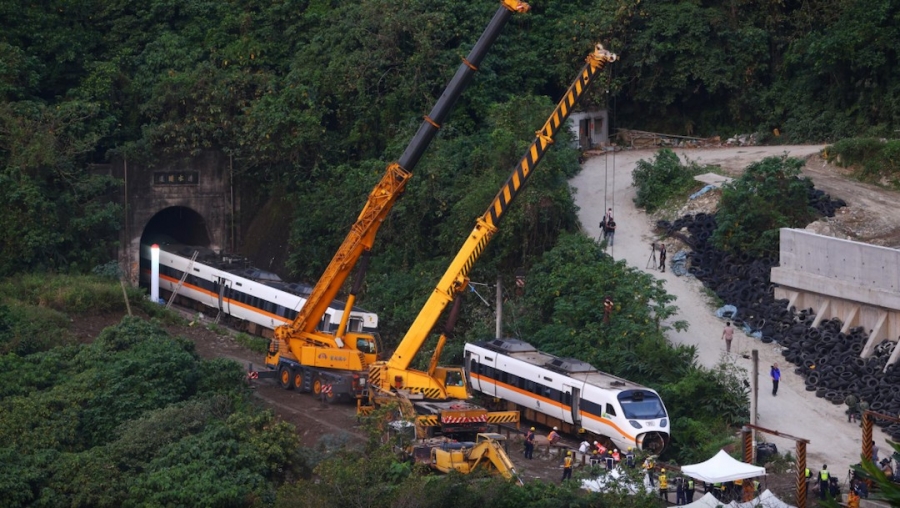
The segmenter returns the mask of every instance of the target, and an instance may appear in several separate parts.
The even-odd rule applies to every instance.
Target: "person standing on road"
[[[830,478],[830,474],[827,469],[827,465],[823,465],[822,469],[819,473],[819,498],[823,500],[825,499],[828,492],[828,483]]]
[[[614,236],[616,231],[617,225],[614,219],[610,217],[606,224],[606,237],[610,246],[614,246]]]
[[[770,373],[773,384],[772,396],[777,396],[778,387],[781,375],[780,370],[777,363],[773,363]]]
[[[535,440],[535,427],[531,427],[529,431],[526,433],[525,442],[525,448],[524,455],[526,459],[532,459],[533,455]]]
[[[693,502],[693,498],[695,489],[694,481],[693,478],[688,478],[686,481],[686,489],[685,487],[686,495],[686,504],[689,504]]]
[[[730,353],[731,346],[734,334],[734,329],[731,325],[730,321],[726,322],[726,326],[723,331],[722,337],[725,341],[726,345],[726,353]]]
[[[665,243],[659,243],[659,269],[661,272],[665,272],[665,265],[667,252]]]
[[[571,479],[573,464],[572,451],[568,451],[566,456],[564,460],[563,467],[563,474],[561,482],[567,479]]]

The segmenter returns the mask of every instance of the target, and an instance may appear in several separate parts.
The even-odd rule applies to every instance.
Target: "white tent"
[[[712,493],[707,493],[702,497],[682,507],[685,508],[716,508],[722,506],[722,503],[718,500],[715,497]]]
[[[639,492],[655,493],[656,489],[650,485],[649,479],[646,474],[642,475],[642,481],[636,482],[628,478],[621,468],[617,467],[610,471],[604,471],[592,479],[588,479],[582,480],[582,488],[594,492],[606,492],[612,490],[623,490],[631,494],[635,494]]]
[[[743,479],[764,476],[766,472],[764,467],[756,466],[735,460],[722,449],[715,456],[708,460],[698,464],[683,466],[681,470],[683,474],[698,480],[710,483],[726,482]]]
[[[702,497],[689,504],[683,506],[683,508],[780,508],[796,508],[787,504],[780,500],[769,490],[765,490],[756,498],[752,501],[741,503],[734,501],[724,504],[715,498],[712,493],[707,493]]]
[[[751,501],[742,503],[738,503],[734,502],[727,506],[731,506],[735,508],[794,508],[793,506],[783,502],[775,496],[772,492],[767,489],[761,493],[758,497]]]

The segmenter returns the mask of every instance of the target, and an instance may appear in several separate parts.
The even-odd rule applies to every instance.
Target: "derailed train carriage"
[[[633,382],[602,372],[579,360],[559,358],[539,351],[528,343],[517,339],[495,339],[465,346],[465,371],[473,390],[498,399],[509,410],[521,410],[526,419],[552,426],[558,426],[562,431],[574,434],[585,434],[610,441],[622,451],[632,446],[658,454],[667,446],[670,435],[670,422],[663,402],[656,391]]]
[[[304,303],[312,288],[306,285],[282,282],[275,274],[250,267],[241,262],[235,262],[237,258],[219,256],[209,249],[179,244],[170,239],[161,236],[153,239],[160,247],[160,264],[159,289],[167,296],[177,287],[179,303],[220,313],[228,318],[236,327],[257,335],[271,337],[275,327],[291,323]],[[349,316],[348,331],[355,332],[375,333],[378,325],[378,315],[354,306]],[[319,329],[330,332],[336,329],[344,312],[344,303],[336,300],[330,306],[319,325]],[[144,242],[141,246],[141,284],[149,284],[150,270],[150,245]],[[191,258],[195,250],[199,252],[198,258],[192,263]],[[182,284],[178,287],[185,271],[189,272]]]

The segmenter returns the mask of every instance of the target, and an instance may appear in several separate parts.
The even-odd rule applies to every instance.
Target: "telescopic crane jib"
[[[449,334],[449,328],[441,335],[426,372],[409,368],[414,357],[420,351],[445,307],[468,286],[468,273],[497,230],[497,224],[526,182],[553,142],[555,136],[564,125],[573,108],[583,95],[594,78],[607,64],[616,60],[617,56],[597,44],[594,51],[587,57],[585,66],[542,128],[536,132],[535,140],[483,215],[477,220],[474,228],[442,277],[390,359],[374,363],[369,370],[370,394],[376,398],[400,394],[408,398],[418,397],[434,401],[465,400],[471,395],[464,380],[462,367],[437,367],[444,344]],[[442,411],[443,406],[418,401],[415,406],[419,413]],[[455,319],[452,315],[448,322],[452,324]]]
[[[382,178],[371,192],[365,205],[353,226],[293,322],[277,328],[267,354],[266,366],[277,370],[280,383],[287,389],[313,390],[318,395],[326,382],[330,386],[330,399],[343,395],[352,396],[358,388],[358,377],[336,371],[364,372],[377,358],[376,339],[371,335],[346,332],[347,320],[362,278],[362,272],[357,277],[357,281],[347,300],[346,308],[337,331],[334,335],[316,330],[329,306],[339,292],[359,258],[371,249],[378,229],[401,194],[417,163],[443,123],[462,92],[467,86],[490,48],[513,13],[529,11],[531,6],[518,0],[502,0],[501,5],[475,45],[463,62],[430,113],[425,119],[398,162],[390,164]]]

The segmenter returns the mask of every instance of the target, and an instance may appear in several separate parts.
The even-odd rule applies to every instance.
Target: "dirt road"
[[[725,358],[721,336],[724,323],[714,316],[714,310],[702,291],[702,284],[691,276],[678,277],[669,271],[663,273],[645,268],[651,253],[651,242],[658,238],[653,231],[654,220],[635,207],[631,174],[638,160],[653,158],[654,150],[640,150],[590,158],[584,163],[582,172],[571,180],[581,222],[586,233],[595,238],[599,235],[599,223],[605,208],[612,207],[618,226],[611,254],[638,269],[649,272],[665,281],[667,290],[677,297],[676,304],[680,310],[675,320],[686,320],[691,326],[686,332],[671,331],[667,337],[674,343],[695,345],[698,350],[698,362],[710,368]],[[804,379],[793,372],[793,366],[784,361],[779,348],[748,337],[737,332],[731,353],[759,349],[760,361],[758,425],[811,440],[807,450],[809,468],[817,470],[824,464],[843,478],[848,466],[859,462],[861,432],[856,424],[847,423],[843,405],[834,405],[805,390]],[[884,223],[853,237],[876,240],[882,237],[883,245],[896,241],[896,236],[884,233],[900,226],[897,214],[885,216],[885,208],[897,201],[896,194],[846,180],[838,169],[824,163],[817,155],[824,146],[780,146],[677,150],[680,156],[705,164],[717,164],[730,173],[737,174],[750,163],[765,157],[787,153],[795,157],[814,156],[806,172],[821,189],[848,202],[848,210],[840,213],[866,218],[874,213],[883,216]],[[779,362],[783,377],[777,397],[772,396],[768,371],[772,362]],[[765,436],[766,441],[775,442],[781,452],[796,450],[794,441]],[[833,220],[836,237],[853,229],[851,221],[843,221]],[[733,353],[731,357],[740,367],[750,370],[751,361]],[[876,428],[876,442],[885,450],[884,440],[890,438]],[[677,252],[670,249],[669,260]]]

